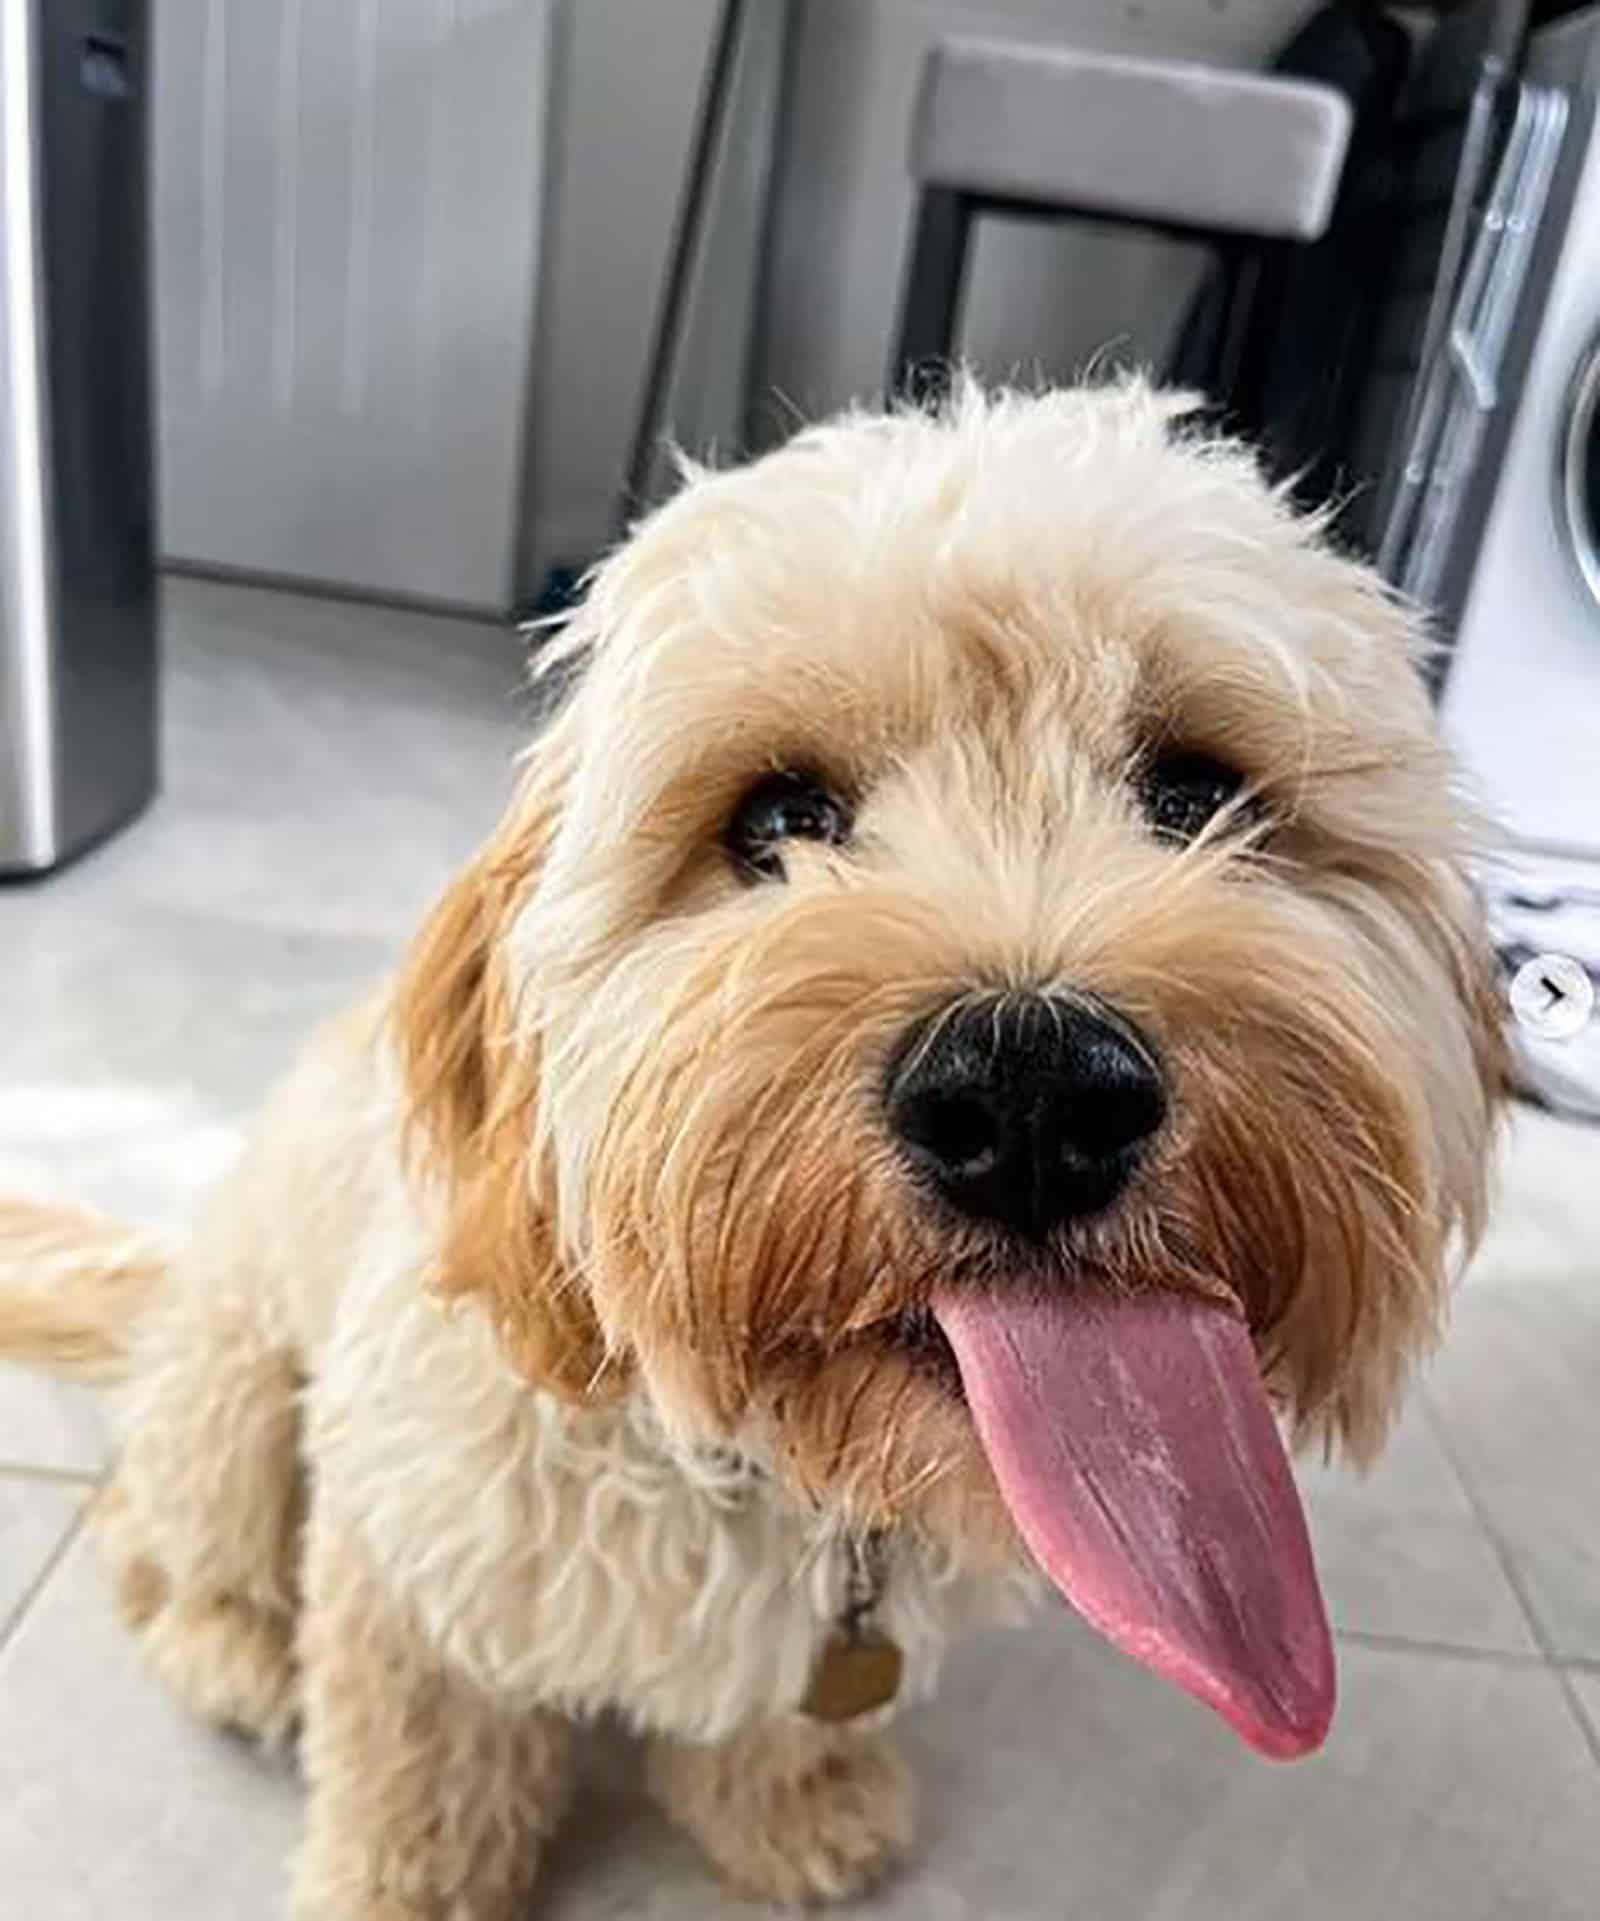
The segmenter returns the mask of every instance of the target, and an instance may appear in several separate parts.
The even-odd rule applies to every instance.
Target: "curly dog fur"
[[[181,1248],[21,1203],[0,1212],[0,1352],[134,1381],[130,1433],[100,1518],[119,1604],[158,1672],[197,1714],[280,1740],[298,1727],[312,1799],[293,1903],[298,1921],[512,1921],[566,1801],[570,1724],[616,1709],[648,1740],[652,1791],[736,1889],[789,1902],[851,1894],[909,1845],[910,1788],[878,1716],[830,1725],[796,1712],[846,1601],[851,1540],[872,1529],[886,1556],[878,1616],[905,1656],[904,1700],[927,1692],[952,1633],[1024,1601],[1033,1579],[960,1395],[900,1339],[952,1274],[984,1272],[980,1234],[926,1206],[887,1142],[878,1089],[898,1036],[951,997],[1067,986],[1125,1012],[1166,1061],[1170,1115],[1125,1196],[1062,1233],[1049,1258],[1100,1283],[1225,1293],[1247,1320],[1264,1379],[1294,1436],[1369,1458],[1442,1309],[1447,1260],[1478,1232],[1500,1062],[1497,1011],[1462,861],[1473,836],[1419,687],[1409,616],[1263,482],[1246,452],[1191,431],[1183,402],[1136,383],[1029,398],[962,387],[942,413],[845,417],[736,472],[699,472],[605,564],[552,656],[580,667],[492,840],[450,887],[392,983],[312,1042]],[[851,840],[786,846],[781,884],[751,885],[728,858],[727,823],[755,781],[797,768],[850,800]],[[1140,815],[1136,769],[1167,742],[1201,748],[1241,770],[1260,812],[1172,845]]]

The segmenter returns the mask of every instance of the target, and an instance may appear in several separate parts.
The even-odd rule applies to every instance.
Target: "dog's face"
[[[1070,1337],[1006,1322],[1007,1302],[1198,1303],[1248,1330],[1261,1379],[1295,1429],[1369,1452],[1439,1305],[1447,1241],[1477,1230],[1498,1053],[1493,998],[1458,860],[1463,832],[1398,610],[1264,488],[1244,454],[1183,439],[1172,403],[1137,385],[1025,400],[961,395],[946,417],[846,420],[735,473],[696,477],[601,570],[569,640],[588,657],[574,692],[534,749],[522,793],[493,844],[442,905],[401,988],[399,1026],[424,1135],[443,1155],[456,1203],[441,1287],[487,1294],[511,1355],[540,1383],[579,1396],[633,1383],[681,1437],[748,1445],[799,1490],[869,1524],[912,1519],[968,1556],[1012,1551],[1028,1505],[1004,1436],[1019,1394],[1074,1399]],[[1036,1338],[1049,1349],[1009,1375],[994,1353]],[[1079,1353],[1123,1372],[1110,1334],[1085,1335]],[[969,1325],[979,1302],[1001,1302],[999,1330]]]

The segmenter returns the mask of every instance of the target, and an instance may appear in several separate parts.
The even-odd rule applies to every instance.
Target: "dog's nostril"
[[[1062,1157],[1070,1161],[1110,1157],[1134,1148],[1158,1129],[1165,1115],[1165,1097],[1151,1061],[1108,1026],[1108,1044],[1095,1046],[1066,1088],[1056,1121]]]
[[[986,1174],[995,1164],[999,1155],[999,1136],[995,1117],[985,1102],[976,1096],[962,1091],[946,1092],[935,1088],[907,1102],[898,1120],[901,1137],[966,1176]]]
[[[1075,1001],[1012,995],[968,1002],[910,1034],[889,1074],[886,1097],[890,1125],[918,1173],[960,1212],[1032,1236],[1110,1205],[1132,1176],[1144,1144],[1163,1124],[1167,1101],[1154,1057],[1138,1036],[1091,1006]]]

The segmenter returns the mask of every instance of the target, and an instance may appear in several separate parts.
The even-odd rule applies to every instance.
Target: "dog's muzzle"
[[[1068,995],[990,993],[954,1000],[905,1036],[884,1088],[890,1124],[917,1177],[967,1218],[1006,1230],[1014,1247],[997,1246],[981,1277],[957,1263],[935,1283],[928,1309],[958,1371],[962,1396],[1002,1501],[1039,1567],[1080,1614],[1119,1647],[1217,1710],[1257,1751],[1282,1759],[1310,1752],[1326,1737],[1337,1691],[1331,1639],[1299,1499],[1248,1326],[1236,1300],[1181,1288],[1108,1286],[1093,1262],[1039,1258],[1049,1232],[1106,1207],[1125,1189],[1169,1106],[1158,1059],[1134,1027],[1100,1002]]]
[[[1166,1113],[1166,1094],[1154,1053],[1130,1025],[1083,1000],[1043,994],[996,994],[965,998],[931,1015],[906,1035],[890,1067],[885,1093],[890,1128],[915,1171],[961,1214],[1039,1240],[1059,1225],[1105,1209],[1123,1190]]]

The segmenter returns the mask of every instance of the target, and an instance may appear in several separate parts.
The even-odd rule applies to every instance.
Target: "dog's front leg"
[[[309,1827],[298,1866],[292,1907],[293,1921],[523,1921],[541,1847],[564,1812],[569,1790],[570,1729],[562,1719],[539,1711],[512,1711],[448,1668],[398,1603],[383,1591],[357,1541],[314,1509],[306,1564],[301,1643],[304,1696],[303,1760],[310,1790]]]
[[[708,1747],[657,1739],[647,1758],[650,1789],[666,1813],[696,1841],[713,1866],[735,1891],[748,1897],[791,1905],[841,1899],[860,1893],[906,1852],[913,1832],[913,1799],[910,1772],[889,1739],[795,1716],[744,1732],[723,1744]]]

